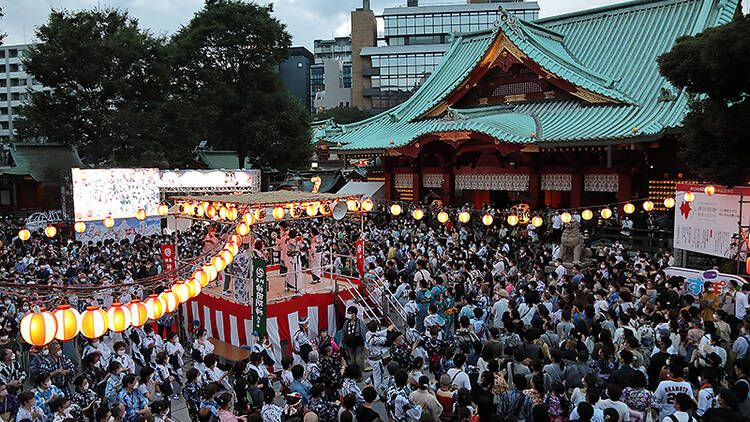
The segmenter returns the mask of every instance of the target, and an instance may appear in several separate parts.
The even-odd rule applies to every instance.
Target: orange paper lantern
[[[83,335],[88,338],[98,338],[105,334],[109,326],[108,321],[108,314],[97,306],[88,306],[81,316],[81,325],[80,330]]]
[[[371,198],[366,198],[362,203],[362,210],[366,212],[370,212],[373,209],[374,205],[374,204]]]
[[[136,217],[137,219],[142,221],[143,220],[146,218],[146,211],[142,209],[138,209],[136,213]]]
[[[205,265],[202,268],[205,273],[206,273],[207,277],[207,282],[210,282],[209,283],[213,281],[217,278],[218,274],[217,270],[210,263]]]
[[[412,214],[413,218],[418,221],[422,219],[424,216],[424,212],[422,209],[418,208],[414,210]]]
[[[217,272],[217,273],[223,271],[226,267],[227,263],[222,256],[217,255],[212,258],[211,263],[214,268]]]
[[[203,269],[199,269],[192,273],[192,278],[196,280],[203,287],[205,287],[208,283],[208,276],[204,270]]]
[[[516,226],[519,222],[519,217],[514,214],[510,214],[507,218],[507,223],[511,226]]]
[[[460,222],[465,224],[469,222],[470,221],[471,215],[470,213],[466,211],[463,211],[459,214],[458,218]]]
[[[190,297],[192,298],[196,297],[201,293],[202,289],[201,283],[197,280],[193,279],[189,279],[186,283],[188,286],[190,290]]]
[[[49,238],[54,238],[57,233],[57,228],[51,224],[47,226],[44,231],[45,235]]]
[[[23,241],[25,241],[29,239],[31,234],[29,230],[25,228],[19,230],[18,235],[19,239]]]
[[[157,208],[158,215],[163,217],[166,216],[167,216],[169,210],[168,206],[164,204],[160,204]]]
[[[74,224],[74,229],[77,233],[81,233],[85,231],[86,227],[86,225],[84,222],[80,221]]]
[[[175,311],[180,303],[178,298],[176,294],[170,290],[164,290],[159,296],[165,305],[165,309],[167,313],[171,313]]]
[[[130,312],[131,318],[131,325],[136,328],[143,326],[147,322],[148,318],[148,311],[146,305],[138,299],[135,299],[127,304],[127,307]]]
[[[56,321],[57,329],[54,338],[61,341],[67,341],[73,339],[78,333],[80,329],[80,315],[78,311],[72,308],[67,303],[59,306],[52,313]]]
[[[273,213],[272,214],[275,220],[280,220],[284,218],[284,209],[280,207],[277,207],[273,209]]]
[[[157,320],[163,316],[166,310],[166,305],[161,298],[154,294],[148,296],[144,303],[146,307],[147,311],[148,318],[152,320]]]
[[[113,218],[111,216],[107,216],[103,221],[103,225],[108,229],[110,229],[114,226],[115,222]]]
[[[57,325],[55,317],[50,312],[44,311],[38,312],[29,312],[23,317],[20,323],[20,329],[22,337],[27,343],[33,346],[44,346],[54,339],[57,329]]]
[[[117,302],[118,303],[113,303],[107,311],[108,325],[110,330],[116,332],[122,332],[131,326],[132,317],[129,309],[121,303]]]
[[[239,211],[234,207],[229,207],[227,213],[227,219],[231,221],[235,221],[237,219],[239,215]]]
[[[493,224],[494,220],[494,218],[489,214],[485,214],[482,218],[482,222],[485,226],[489,226]]]
[[[249,227],[247,223],[243,222],[242,222],[237,225],[236,230],[237,233],[242,236],[245,236],[249,234]]]
[[[449,216],[447,212],[443,211],[442,211],[438,213],[437,218],[440,223],[444,224],[448,222],[449,220]]]

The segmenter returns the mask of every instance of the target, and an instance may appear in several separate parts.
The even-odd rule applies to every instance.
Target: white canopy
[[[375,202],[383,200],[385,192],[384,189],[384,182],[360,182],[350,181],[337,192],[337,195],[356,195],[370,198]]]

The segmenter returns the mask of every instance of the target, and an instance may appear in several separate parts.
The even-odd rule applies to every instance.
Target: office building
[[[45,89],[41,84],[25,72],[22,62],[23,52],[32,44],[21,44],[17,45],[6,45],[0,46],[0,142],[4,143],[14,140],[17,133],[14,123],[17,119],[19,110],[24,101],[28,101],[28,90],[40,91]]]
[[[339,106],[351,106],[351,82],[352,68],[351,37],[347,36],[324,40],[320,39],[314,41],[314,63],[311,67],[310,71],[311,89],[309,94],[311,99],[313,112],[333,108]]]
[[[419,5],[417,1],[409,1],[406,7],[385,8],[382,17],[384,25],[383,41],[385,45],[378,46],[376,17],[364,1],[363,7],[352,12],[352,60],[353,66],[352,103],[360,108],[381,111],[399,104],[408,99],[437,66],[441,60],[455,34],[490,29],[499,18],[501,7],[516,18],[527,21],[538,19],[539,5],[534,1],[481,2],[469,0],[466,4],[438,5]]]
[[[283,62],[279,66],[279,73],[281,78],[292,95],[298,98],[308,111],[311,109],[311,99],[309,94],[311,85],[310,78],[311,74],[310,69],[314,61],[314,56],[306,47],[292,47],[290,50],[290,56]]]

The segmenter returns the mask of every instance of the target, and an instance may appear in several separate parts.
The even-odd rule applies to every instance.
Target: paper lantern
[[[642,204],[644,210],[648,212],[652,211],[654,208],[654,203],[652,202],[653,201],[647,200]]]
[[[139,220],[145,220],[146,216],[146,211],[142,209],[138,209],[135,216]]]
[[[485,226],[489,226],[493,224],[494,220],[494,218],[489,214],[485,214],[482,218],[482,222]]]
[[[570,213],[568,212],[563,212],[560,216],[561,222],[565,224],[569,224],[572,219],[572,217]]]
[[[308,217],[314,217],[317,215],[318,211],[318,207],[314,204],[307,204],[305,208],[306,213]]]
[[[219,253],[219,255],[225,262],[225,267],[231,264],[233,260],[234,256],[230,250],[224,249]]]
[[[157,208],[157,212],[159,216],[163,216],[161,217],[167,216],[169,210],[168,206],[164,204],[160,204]]]
[[[588,221],[592,219],[593,217],[593,213],[591,210],[587,209],[581,213],[582,220]]]
[[[676,202],[674,198],[669,197],[664,200],[664,206],[669,209],[674,207]]]
[[[199,269],[192,273],[192,278],[199,282],[199,284],[203,287],[205,287],[208,283],[208,277],[206,273],[203,269]]]
[[[331,206],[330,203],[326,203],[328,202],[324,203],[320,206],[319,211],[322,215],[326,216],[331,214],[332,212]]]
[[[416,208],[412,213],[413,218],[418,221],[422,219],[424,216],[424,211],[420,208]]]
[[[185,281],[179,279],[173,286],[172,284],[171,290],[176,296],[180,304],[184,303],[191,298],[190,289]]]
[[[134,299],[129,302],[126,306],[130,312],[131,320],[131,326],[137,328],[143,326],[147,322],[148,318],[148,311],[146,305],[138,299]]]
[[[230,241],[225,247],[225,249],[232,253],[232,257],[233,257],[237,255],[239,251],[239,246],[235,243]]]
[[[393,216],[397,216],[401,214],[402,210],[402,207],[398,204],[393,204],[390,208],[391,213]]]
[[[711,196],[715,194],[716,193],[716,189],[715,186],[711,185],[707,185],[704,189],[705,194],[709,196]]]
[[[303,213],[303,211],[301,207],[297,206],[291,206],[289,209],[289,215],[293,218],[298,218],[302,217]]]
[[[29,312],[23,317],[20,323],[20,329],[22,337],[28,344],[35,346],[43,346],[54,340],[57,329],[57,325],[56,320],[52,313],[43,310],[39,312]]]
[[[185,202],[181,204],[181,209],[183,214],[188,215],[193,215],[195,211],[194,206],[194,205],[188,202]]]
[[[227,213],[227,219],[231,221],[235,221],[238,217],[239,216],[239,212],[236,207],[229,207]]]
[[[631,203],[626,203],[623,207],[623,211],[627,214],[632,214],[635,210],[635,206]]]
[[[601,218],[608,219],[612,216],[612,210],[609,208],[605,208],[600,211]]]
[[[190,290],[190,297],[193,298],[197,296],[201,293],[202,289],[202,287],[201,283],[197,280],[193,279],[189,279],[186,283],[188,286]]]
[[[45,235],[49,238],[54,238],[57,233],[57,228],[51,224],[47,226],[44,231]]]
[[[228,215],[228,210],[225,206],[221,206],[218,211],[219,218],[223,220],[226,220]]]
[[[510,214],[507,218],[506,220],[509,225],[511,226],[515,226],[519,223],[519,219],[518,216],[514,214]]]
[[[540,216],[536,216],[532,218],[531,222],[533,226],[538,228],[538,227],[542,226],[543,222],[543,220]]]
[[[469,222],[470,221],[471,215],[470,213],[466,211],[463,211],[459,214],[458,218],[460,222],[465,224]]]
[[[131,326],[131,313],[129,309],[121,303],[117,302],[118,303],[113,303],[107,311],[108,325],[109,329],[114,332],[122,332]]]
[[[52,313],[56,321],[57,329],[54,338],[60,341],[67,341],[73,339],[78,333],[80,329],[80,315],[77,310],[73,309],[67,303],[59,306]]]
[[[358,212],[360,208],[360,204],[358,200],[352,199],[346,201],[348,210],[354,212]]]
[[[248,226],[252,226],[255,222],[255,216],[251,213],[248,212],[248,213],[243,214],[242,220],[243,220],[244,224],[245,222]]]
[[[213,281],[217,278],[218,272],[210,263],[203,266],[202,269],[206,274],[207,276],[207,282],[209,282]]]
[[[449,220],[449,215],[447,212],[443,211],[442,211],[438,213],[437,218],[440,223],[444,224],[448,222]]]
[[[205,208],[203,204],[198,204],[195,208],[195,215],[199,217],[202,217],[205,213]]]
[[[74,224],[74,229],[77,233],[81,233],[85,231],[86,227],[86,225],[84,222],[80,221]]]
[[[362,208],[365,212],[369,212],[373,209],[374,205],[373,201],[369,198],[366,198],[362,203]]]
[[[228,242],[231,243],[238,245],[238,246],[242,244],[243,242],[243,238],[241,235],[237,234],[232,234],[234,235],[229,236]]]
[[[81,316],[81,321],[80,332],[86,337],[91,339],[100,337],[104,335],[108,329],[109,325],[108,320],[108,314],[97,306],[88,306]]]
[[[25,241],[29,239],[31,234],[29,230],[25,228],[23,228],[18,232],[18,236],[20,240]]]
[[[285,214],[284,209],[281,207],[277,207],[273,209],[272,216],[273,214],[274,219],[279,220],[283,219]]]
[[[226,267],[227,263],[226,262],[222,257],[217,255],[218,256],[213,257],[211,261],[211,263],[214,268],[217,272],[217,273],[223,271]]]
[[[107,216],[103,221],[103,225],[108,229],[110,229],[114,226],[115,222],[113,218],[111,216]]]
[[[154,294],[148,296],[144,303],[146,307],[147,311],[147,315],[149,319],[153,320],[157,320],[163,316],[166,310],[166,305],[160,297]]]
[[[749,274],[750,274],[750,257],[746,258],[746,273]]]
[[[178,298],[176,294],[170,290],[164,290],[159,296],[159,297],[165,305],[165,309],[167,313],[171,313],[175,311],[180,303]]]
[[[244,222],[242,222],[237,225],[236,230],[236,231],[239,235],[244,236],[248,235],[250,230],[248,224]]]
[[[693,202],[695,198],[695,195],[691,192],[685,192],[683,198],[685,202]]]
[[[210,206],[206,207],[205,212],[206,217],[212,219],[217,215],[217,211],[215,207],[212,205],[208,205]]]

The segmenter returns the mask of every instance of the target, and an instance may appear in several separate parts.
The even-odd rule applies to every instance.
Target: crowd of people
[[[367,241],[364,279],[382,287],[379,296],[400,303],[387,320],[366,320],[359,306],[348,307],[340,332],[309,332],[304,316],[286,354],[277,357],[263,341],[251,346],[250,358],[227,367],[217,356],[205,330],[197,324],[181,328],[172,317],[118,334],[30,349],[18,336],[18,323],[25,314],[46,299],[2,294],[0,340],[0,418],[4,421],[176,421],[173,408],[184,401],[191,420],[206,421],[450,421],[736,421],[750,419],[750,346],[749,285],[732,285],[719,291],[709,284],[699,296],[685,289],[685,280],[663,272],[674,260],[667,249],[651,254],[630,248],[625,240],[590,245],[582,263],[561,263],[559,240],[563,226],[554,224],[506,226],[500,217],[489,227],[474,219],[468,224],[441,224],[429,217],[421,221],[380,215],[369,217],[362,232],[359,220],[306,220],[283,227],[268,225],[254,227],[252,247],[275,246],[285,230],[295,230],[304,269],[320,258],[321,266],[342,273],[356,271],[356,263],[343,261],[361,236]],[[91,284],[113,286],[161,273],[160,243],[177,242],[181,257],[197,256],[218,238],[211,227],[199,223],[179,234],[137,237],[133,241],[82,243],[35,234],[26,243],[16,239],[17,224],[5,220],[0,255],[0,278],[11,283],[60,285]],[[76,306],[142,296],[150,292],[111,287],[113,293],[66,299]]]

